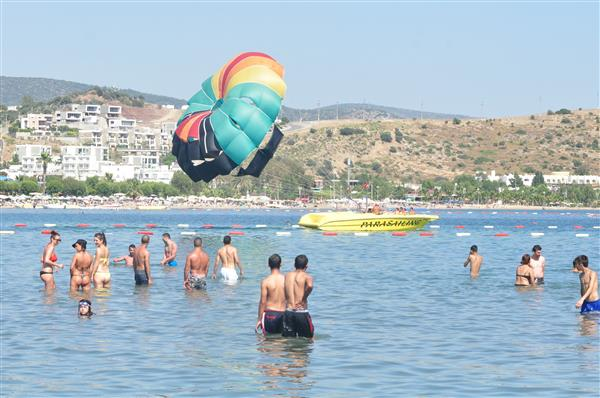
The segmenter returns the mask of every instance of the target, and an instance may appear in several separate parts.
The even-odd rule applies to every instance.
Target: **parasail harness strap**
[[[241,176],[250,175],[258,178],[268,162],[273,156],[284,135],[280,130],[277,125],[274,125],[273,132],[271,137],[265,147],[257,151],[254,157],[246,169],[242,168],[239,169],[237,176]]]

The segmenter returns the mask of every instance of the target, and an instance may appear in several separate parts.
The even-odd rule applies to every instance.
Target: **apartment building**
[[[172,145],[173,135],[175,131],[177,126],[176,122],[164,122],[161,124],[160,135],[160,149],[162,153],[170,153]]]
[[[102,105],[101,108],[101,113],[110,119],[121,118],[122,114],[122,108],[121,106],[113,105]]]
[[[20,129],[43,130],[49,130],[51,125],[52,125],[55,117],[51,114],[27,114],[27,116],[20,118]]]
[[[101,175],[101,164],[109,161],[109,155],[108,148],[104,146],[64,146],[61,148],[62,170],[63,177],[72,177],[80,180],[84,180],[88,177]]]
[[[28,144],[24,145],[16,145],[15,151],[21,164],[21,172],[28,176],[40,175],[43,174],[43,164],[41,158],[42,153],[46,153],[51,154],[51,147],[46,145],[37,145]]]

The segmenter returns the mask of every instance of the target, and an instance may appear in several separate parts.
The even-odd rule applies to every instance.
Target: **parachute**
[[[173,138],[172,154],[176,156],[181,169],[194,181],[210,181],[219,175],[227,175],[260,146],[267,133],[273,129],[271,137],[263,148],[257,150],[253,159],[245,169],[240,167],[237,176],[251,175],[258,177],[278,147],[283,135],[275,124],[286,89],[283,79],[284,67],[267,54],[256,52],[247,52],[239,55],[226,64],[215,74],[203,82],[201,88],[188,102],[188,107],[179,120]]]

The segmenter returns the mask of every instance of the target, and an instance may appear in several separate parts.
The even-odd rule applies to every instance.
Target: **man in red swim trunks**
[[[261,285],[261,295],[258,310],[258,318],[255,330],[262,329],[263,334],[274,333],[282,334],[283,324],[283,317],[286,303],[284,287],[285,277],[280,271],[281,263],[281,257],[276,253],[269,257],[268,264],[271,270],[271,274],[262,280]]]

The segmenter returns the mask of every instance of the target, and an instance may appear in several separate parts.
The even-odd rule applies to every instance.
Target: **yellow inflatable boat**
[[[325,231],[402,231],[413,230],[421,228],[430,222],[438,219],[439,217],[435,215],[423,215],[419,214],[409,215],[401,215],[390,213],[377,214],[369,213],[345,212],[328,212],[324,213],[312,213],[304,215],[298,222],[300,226],[317,229]]]

